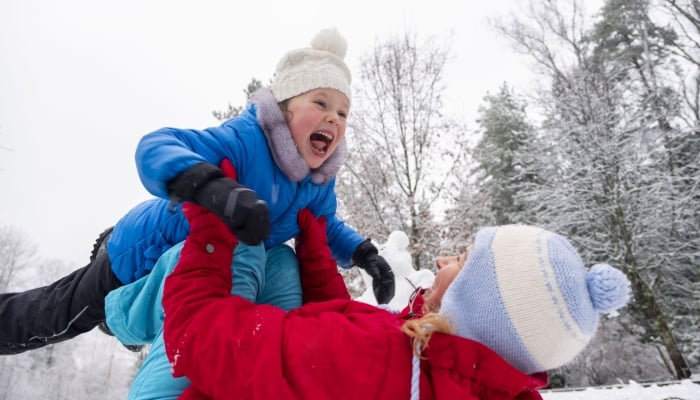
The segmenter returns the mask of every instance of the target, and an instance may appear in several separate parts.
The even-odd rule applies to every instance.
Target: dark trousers
[[[122,285],[112,271],[110,261],[106,252],[101,252],[87,265],[49,285],[22,292],[0,294],[0,355],[15,354],[67,340],[92,329],[105,319],[104,298],[112,290]]]

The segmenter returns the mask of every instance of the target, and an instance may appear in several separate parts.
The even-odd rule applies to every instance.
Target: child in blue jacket
[[[104,320],[104,297],[112,290],[148,274],[156,261],[167,249],[185,239],[189,227],[178,205],[183,201],[189,201],[208,209],[221,218],[241,242],[251,245],[263,243],[266,255],[262,270],[244,282],[256,296],[268,295],[265,290],[273,290],[283,301],[282,308],[290,308],[301,303],[297,266],[285,243],[300,231],[296,219],[299,209],[308,208],[317,217],[326,217],[328,242],[339,265],[346,268],[355,265],[364,269],[374,278],[374,290],[379,301],[385,303],[393,297],[394,284],[392,271],[372,244],[336,216],[335,176],[344,159],[346,122],[350,106],[350,72],[343,60],[346,49],[345,41],[335,29],[318,32],[310,47],[288,51],[279,62],[271,88],[263,88],[254,94],[247,109],[221,126],[202,130],[164,128],[143,137],[136,151],[137,170],[145,187],[158,198],[140,204],[115,225],[106,243],[106,252],[99,253],[88,265],[48,286],[19,293],[0,294],[0,354],[12,354],[68,339],[93,328]],[[273,286],[261,284],[261,277],[268,269],[285,267],[289,276]],[[232,180],[219,166],[224,162],[237,177]]]

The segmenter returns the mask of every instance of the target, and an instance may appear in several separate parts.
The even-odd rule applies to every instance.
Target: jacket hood
[[[257,119],[261,126],[275,162],[283,172],[291,181],[298,182],[302,180],[310,173],[312,181],[317,184],[325,184],[335,177],[345,159],[347,149],[345,139],[341,141],[332,155],[317,169],[311,169],[298,152],[285,118],[269,88],[261,88],[252,94],[250,102],[255,106]]]

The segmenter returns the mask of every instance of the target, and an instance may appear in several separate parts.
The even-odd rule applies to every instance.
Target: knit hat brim
[[[344,61],[347,45],[344,39],[336,29],[326,29],[319,32],[312,40],[311,47],[292,50],[286,53],[278,63],[271,89],[276,100],[280,102],[312,90],[320,88],[328,88],[340,91],[351,101],[351,73]]]

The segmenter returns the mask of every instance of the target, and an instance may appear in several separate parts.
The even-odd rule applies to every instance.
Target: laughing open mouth
[[[315,132],[311,134],[310,138],[312,146],[315,150],[321,153],[325,153],[333,140],[333,136],[331,134],[324,132]]]

